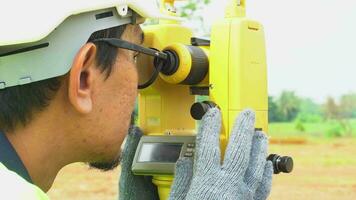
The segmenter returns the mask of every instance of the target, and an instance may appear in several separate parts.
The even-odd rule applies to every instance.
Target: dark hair
[[[25,126],[32,118],[34,113],[44,110],[49,104],[51,99],[53,99],[61,85],[64,76],[52,78],[45,80],[23,85],[16,86],[0,90],[0,130],[5,131],[13,131],[19,125]],[[107,79],[110,75],[117,56],[118,49],[105,43],[94,43],[97,47],[96,61],[103,74],[104,72]],[[95,39],[111,37],[112,38],[121,38],[126,26],[125,25],[98,31],[93,33],[88,40],[89,43]]]

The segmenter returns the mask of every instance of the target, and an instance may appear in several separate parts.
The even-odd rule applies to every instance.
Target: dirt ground
[[[276,200],[284,199],[293,200],[356,200],[356,139],[338,139],[331,141],[310,141],[306,144],[300,145],[290,145],[276,144],[270,145],[270,152],[293,156],[295,164],[294,172],[288,175],[284,174],[274,176],[272,192],[269,199]],[[48,193],[52,200],[72,199],[79,200],[110,200],[117,199],[117,185],[120,168],[110,172],[101,172],[89,169],[83,164],[78,163],[66,167],[61,171],[56,180],[54,185]]]

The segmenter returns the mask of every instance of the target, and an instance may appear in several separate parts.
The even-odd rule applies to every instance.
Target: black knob
[[[207,111],[211,108],[217,107],[216,106],[216,104],[210,101],[204,101],[202,102],[198,102],[193,104],[190,111],[192,117],[196,120],[201,120]]]
[[[267,160],[270,160],[273,164],[274,174],[279,174],[280,172],[287,173],[291,173],[293,169],[293,160],[291,157],[287,156],[281,156],[276,154],[272,154],[268,156]]]

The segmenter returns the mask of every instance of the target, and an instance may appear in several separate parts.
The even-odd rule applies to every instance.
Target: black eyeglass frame
[[[151,48],[147,48],[130,42],[123,40],[115,38],[99,38],[101,39],[96,39],[91,42],[104,42],[115,47],[134,51],[148,55],[155,57],[157,57],[161,59],[166,60],[168,56],[164,53],[160,51]]]
[[[165,53],[151,48],[147,48],[127,41],[116,38],[99,38],[101,39],[96,39],[90,42],[104,42],[110,45],[115,47],[134,51],[147,55],[155,57],[155,62],[158,60],[164,61],[168,59],[168,55]],[[148,87],[155,81],[158,76],[160,71],[161,71],[164,62],[158,62],[158,63],[157,67],[155,64],[155,70],[153,73],[152,77],[145,83],[141,85],[138,85],[138,89],[144,89]]]

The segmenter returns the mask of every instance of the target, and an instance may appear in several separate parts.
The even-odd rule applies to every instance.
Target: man
[[[139,52],[134,49],[129,50],[101,39],[103,38],[120,39],[116,41],[139,46],[143,39],[143,33],[136,21],[135,12],[142,16],[168,19],[173,17],[157,15],[158,9],[152,11],[153,2],[131,1],[127,3],[105,0],[88,1],[84,0],[56,2],[37,0],[18,8],[14,0],[0,13],[9,16],[14,8],[20,9],[18,13],[25,12],[20,25],[16,26],[11,34],[7,34],[15,22],[9,23],[2,20],[0,24],[8,25],[0,35],[0,181],[2,194],[9,195],[9,199],[48,199],[44,193],[50,189],[59,170],[70,163],[79,162],[89,163],[92,167],[108,170],[118,166],[120,158],[120,148],[127,134],[137,92],[138,77],[135,65],[135,59]],[[208,176],[191,176],[191,161],[179,161],[177,168],[177,177],[172,190],[172,199],[186,198],[195,199],[206,192],[220,188],[213,185],[208,186],[203,190],[197,188]],[[250,147],[252,142],[254,116],[250,111],[240,118],[239,127],[249,127],[236,132],[248,135]],[[220,125],[219,112],[215,109],[205,117],[205,125],[212,121]],[[207,138],[211,127],[206,125],[197,137],[203,140]],[[249,198],[256,198],[255,192],[263,179],[261,171],[253,193],[249,194]],[[123,194],[122,199],[150,199],[149,196],[134,197]],[[265,155],[261,167],[271,175],[271,167],[266,164]],[[130,133],[135,139],[139,138],[139,129],[133,128]],[[266,141],[266,137],[258,133],[255,142]],[[178,186],[183,183],[191,183],[191,189]],[[218,147],[218,139],[215,147],[200,147],[202,151],[207,148],[214,150]],[[267,185],[266,193],[268,194],[271,181],[260,185]],[[228,177],[218,176],[217,179],[226,181]],[[133,175],[129,174],[122,182],[131,179]],[[236,198],[237,193],[222,199]],[[33,23],[33,28],[28,30],[28,23]],[[238,150],[236,146],[231,146],[232,151]],[[44,20],[38,23],[33,18]],[[23,188],[15,193],[14,188]],[[44,8],[42,14],[37,7]],[[221,192],[226,192],[227,188],[221,188]],[[124,151],[131,151],[127,145]],[[208,199],[217,198],[212,194]],[[127,155],[123,160],[131,160]],[[126,188],[136,186],[127,184]],[[35,18],[40,14],[43,18]],[[131,136],[127,144],[133,140]],[[58,11],[59,7],[65,11]],[[213,132],[217,132],[217,125]],[[17,4],[26,4],[22,1]],[[123,170],[126,174],[131,172]],[[136,147],[132,144],[131,149]]]

